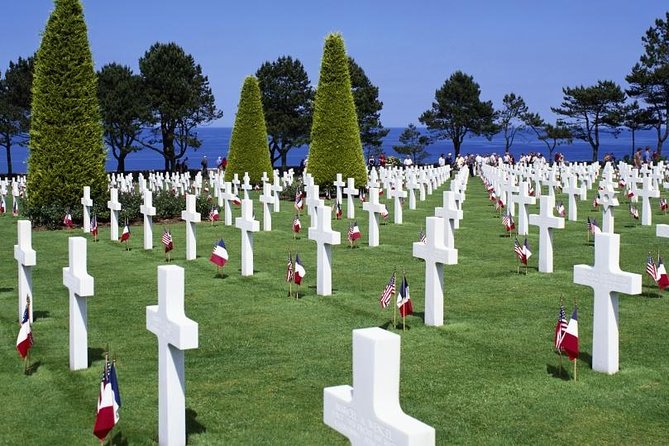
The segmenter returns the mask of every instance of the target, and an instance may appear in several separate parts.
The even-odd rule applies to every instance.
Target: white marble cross
[[[443,276],[443,265],[450,265],[457,264],[458,256],[458,250],[447,247],[444,243],[444,232],[445,220],[439,217],[426,217],[426,242],[413,242],[413,256],[425,260],[425,326],[442,326],[444,322],[444,299]]]
[[[332,208],[329,206],[320,205],[317,210],[319,216],[317,228],[309,228],[308,233],[308,238],[317,242],[317,294],[323,296],[328,296],[332,294],[332,246],[341,244],[341,233],[331,230],[331,218]]]
[[[224,191],[220,194],[220,198],[224,201],[224,223],[227,227],[232,225],[232,214],[231,203],[239,199],[233,192],[232,182],[225,182],[225,186]]]
[[[32,231],[31,220],[17,220],[18,245],[14,245],[14,256],[18,265],[18,304],[19,316],[18,321],[22,320],[27,302],[26,297],[30,299],[31,304],[29,307],[29,322],[33,323],[33,312],[34,304],[32,288],[32,267],[36,265],[36,251],[31,247]]]
[[[243,199],[241,206],[241,217],[235,218],[235,226],[241,230],[241,276],[249,276],[253,275],[253,266],[254,262],[253,249],[253,233],[259,231],[259,222],[253,218],[253,200]]]
[[[192,194],[186,194],[186,210],[183,210],[181,214],[181,219],[186,221],[186,260],[195,260],[197,256],[196,229],[196,223],[201,222],[201,214],[196,211],[196,196]]]
[[[553,197],[554,199],[555,195],[555,188],[561,185],[557,177],[557,172],[555,168],[553,168],[549,173],[549,178],[545,181],[544,182],[548,187],[549,196]]]
[[[174,265],[160,265],[158,269],[158,295],[159,305],[146,306],[146,329],[158,337],[159,387],[159,445],[186,445],[186,423],[184,350],[198,348],[198,323],[186,317],[184,310],[184,268]]]
[[[343,191],[347,196],[347,219],[355,219],[355,210],[353,197],[358,195],[359,191],[354,186],[354,178],[347,178],[347,187]]]
[[[110,211],[110,240],[115,241],[119,240],[118,229],[118,219],[119,213],[121,209],[121,205],[118,200],[118,188],[110,188],[110,201],[107,202],[107,206]]]
[[[234,195],[238,195],[238,190],[240,183],[240,181],[237,173],[236,172],[233,176],[233,178],[231,181],[233,188],[232,192]]]
[[[613,213],[614,207],[618,206],[619,202],[615,195],[617,193],[611,184],[607,184],[599,193],[599,201],[602,211],[602,232],[609,233],[614,233],[614,217]]]
[[[81,199],[81,203],[83,207],[83,232],[87,234],[90,232],[90,210],[93,205],[93,201],[90,197],[90,186],[84,186],[83,191],[83,196]]]
[[[362,205],[363,209],[369,213],[368,244],[371,247],[379,246],[379,214],[387,212],[385,204],[379,204],[379,192],[378,188],[373,187],[369,189],[368,200]]]
[[[152,204],[152,192],[148,189],[144,189],[144,203],[140,207],[140,211],[144,216],[144,228],[143,247],[145,250],[149,250],[153,248],[152,221],[152,216],[156,215],[156,208]]]
[[[345,185],[345,184],[342,179],[342,175],[341,173],[337,173],[336,175],[336,179],[333,184],[334,184],[336,191],[336,202],[338,203],[342,203],[342,189]]]
[[[435,445],[435,429],[404,413],[401,408],[399,401],[400,367],[400,336],[377,327],[353,330],[353,386],[345,385],[324,388],[323,422],[348,438],[352,446],[373,445],[403,445],[428,446]]]
[[[454,243],[455,222],[463,218],[463,212],[455,205],[455,193],[451,191],[443,191],[443,207],[435,207],[435,216],[443,218],[444,222],[443,226],[444,230],[443,236],[444,244],[447,248],[455,248]]]
[[[641,222],[642,226],[648,226],[652,225],[652,211],[651,207],[650,198],[660,198],[660,193],[659,189],[653,188],[652,184],[652,180],[650,176],[645,176],[643,179],[643,186],[637,193],[642,199],[642,207]]]
[[[529,186],[527,182],[520,182],[520,192],[518,198],[518,235],[528,235],[528,205],[536,205],[536,197],[530,196],[529,191]]]
[[[594,266],[582,265],[575,265],[573,270],[574,278],[574,283],[591,287],[594,291],[592,356],[592,370],[609,374],[617,373],[619,367],[618,292],[633,295],[642,294],[642,280],[641,275],[621,271],[619,266],[620,234],[598,233],[595,236],[595,259]]]
[[[538,269],[540,272],[553,273],[553,249],[552,236],[553,228],[563,229],[565,226],[565,218],[552,216],[555,205],[555,197],[550,195],[540,197],[540,214],[531,214],[529,217],[529,224],[539,226],[539,256]]]
[[[408,202],[409,200],[409,210],[416,210],[416,196],[415,191],[420,187],[416,179],[416,174],[414,170],[412,170],[407,173],[407,181],[406,186],[408,191],[409,197]]]
[[[515,216],[515,203],[519,202],[518,191],[519,193],[519,188],[516,184],[516,176],[510,173],[504,182],[506,199],[507,210],[511,216]]]
[[[401,178],[398,174],[395,181],[395,188],[389,192],[389,198],[394,198],[394,224],[403,224],[402,200],[407,197],[407,191],[403,190],[402,187],[403,183]]]
[[[324,200],[319,198],[319,186],[314,184],[310,184],[312,185],[307,185],[305,189],[307,196],[305,200],[305,203],[307,207],[307,212],[310,216],[310,228],[316,228],[318,225],[318,221],[319,217],[317,211],[319,207],[324,205]]]
[[[272,194],[271,187],[272,187],[269,183],[265,182],[263,184],[263,192],[260,196],[259,199],[262,204],[263,210],[263,231],[272,231],[272,218],[270,208],[270,204],[274,205],[274,198]]]
[[[250,183],[250,178],[247,171],[246,171],[243,177],[243,182],[241,188],[243,191],[244,199],[249,199],[249,195],[248,193],[253,187]]]
[[[573,174],[568,177],[568,185],[563,188],[563,192],[568,195],[568,221],[577,221],[577,205],[576,196],[579,195],[580,196],[582,192],[582,187],[577,187],[577,178],[575,174]]]
[[[280,183],[280,179],[278,171],[274,171],[273,184],[271,187],[273,194],[274,201],[273,204],[273,212],[280,212],[280,193],[284,190]]]
[[[87,273],[87,240],[83,237],[70,237],[68,241],[69,253],[69,266],[63,268],[63,285],[69,289],[69,365],[71,370],[88,369],[87,311],[87,297],[94,296],[94,278]]]

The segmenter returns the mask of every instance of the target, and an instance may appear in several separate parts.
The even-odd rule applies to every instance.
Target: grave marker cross
[[[196,231],[196,223],[201,222],[201,216],[199,212],[196,212],[196,197],[192,194],[186,194],[186,210],[182,211],[181,216],[182,220],[186,221],[186,260],[195,260],[197,256]]]
[[[331,218],[332,208],[329,206],[320,205],[317,210],[319,216],[317,228],[309,228],[308,233],[308,238],[317,242],[317,294],[323,296],[328,296],[332,294],[332,245],[339,245],[341,242],[341,233],[331,230]]]
[[[552,234],[553,228],[563,229],[565,225],[564,218],[552,216],[555,203],[555,196],[548,195],[540,197],[540,215],[534,214],[529,216],[529,224],[539,226],[539,255],[538,270],[542,272],[553,273],[553,257]]]
[[[93,201],[90,197],[90,186],[84,186],[83,191],[83,196],[81,199],[81,203],[83,207],[83,229],[82,227],[84,233],[90,233],[90,210],[93,205]]]
[[[253,232],[259,232],[259,222],[253,218],[253,200],[243,199],[241,205],[241,217],[235,218],[235,226],[241,230],[241,276],[249,276],[253,275],[253,266],[254,262],[253,251]]]
[[[24,313],[27,302],[26,296],[30,299],[31,304],[29,307],[29,322],[33,323],[33,312],[34,304],[32,290],[32,267],[36,265],[36,253],[31,244],[31,220],[19,220],[17,223],[18,241],[18,245],[14,245],[14,257],[17,261],[18,265],[18,299],[19,321],[21,321]]]

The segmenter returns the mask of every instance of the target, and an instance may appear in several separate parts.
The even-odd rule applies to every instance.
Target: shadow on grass
[[[389,330],[391,327],[392,329],[392,321],[388,321],[377,327],[385,330]]]
[[[642,297],[651,298],[662,298],[662,294],[658,293],[659,292],[646,291],[641,294]]]
[[[557,378],[562,380],[567,381],[571,380],[571,377],[568,371],[564,367],[556,366],[548,363],[546,369],[548,374],[550,374],[553,378]]]
[[[592,367],[592,355],[586,352],[580,352],[579,355],[578,359],[579,361],[587,363],[587,364],[591,369]]]
[[[206,432],[206,428],[204,425],[197,421],[197,413],[194,409],[186,408],[186,433],[187,437],[193,434],[198,434]]]
[[[103,360],[105,356],[104,355],[106,350],[102,348],[90,348],[89,346],[88,351],[88,366],[90,367],[94,361],[99,360]]]
[[[45,319],[49,317],[50,313],[49,311],[44,310],[40,310],[38,311],[33,311],[33,317],[34,321],[36,321],[40,319]]]
[[[6,292],[10,292],[14,291],[14,288],[8,287],[1,287],[0,289],[0,293]]]
[[[25,375],[30,376],[37,372],[38,368],[41,366],[41,361],[37,361],[29,365],[24,371]]]
[[[111,437],[109,445],[112,446],[127,446],[129,445],[127,437],[124,436],[122,431],[119,430]]]
[[[500,234],[499,237],[502,238],[506,238],[510,239],[511,238],[511,234],[509,233],[505,233],[507,234]]]
[[[229,276],[229,275],[224,273],[222,274],[217,273],[212,277],[215,279],[219,279],[223,280],[228,278]]]

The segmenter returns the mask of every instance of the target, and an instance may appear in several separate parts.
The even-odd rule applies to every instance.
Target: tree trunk
[[[125,173],[125,158],[127,154],[122,152],[121,153],[117,159],[117,173]]]
[[[287,169],[287,151],[281,153],[281,168],[282,172],[286,171]]]
[[[460,138],[452,138],[452,140],[454,147],[454,159],[458,157],[460,152],[461,142],[459,139]]]
[[[7,173],[10,177],[12,174],[12,170],[11,149],[11,137],[7,136],[6,141],[6,151],[7,169]]]
[[[633,160],[634,155],[635,141],[635,129],[631,129],[632,143],[631,157]]]

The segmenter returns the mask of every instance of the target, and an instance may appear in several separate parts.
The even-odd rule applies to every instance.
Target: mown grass
[[[315,243],[306,239],[307,218],[302,219],[305,230],[294,243],[291,231],[292,203],[283,201],[281,213],[272,215],[274,231],[255,233],[255,275],[240,277],[240,233],[235,228],[203,223],[197,227],[198,259],[185,262],[184,223],[171,225],[175,242],[174,263],[186,269],[186,315],[199,323],[199,349],[186,352],[188,442],[195,445],[246,444],[347,444],[346,439],[322,423],[322,388],[351,382],[351,329],[374,326],[389,327],[393,311],[379,309],[378,297],[393,270],[406,271],[416,314],[407,318],[407,331],[394,330],[402,335],[401,402],[404,411],[437,429],[437,444],[666,444],[668,436],[667,301],[645,278],[642,296],[620,296],[620,372],[610,377],[590,370],[592,290],[573,284],[572,265],[593,263],[593,244],[586,241],[585,219],[598,213],[589,209],[590,201],[579,202],[579,220],[554,233],[554,274],[537,273],[538,230],[532,226],[529,239],[534,252],[527,275],[518,274],[512,239],[502,237],[503,228],[479,179],[470,179],[463,220],[456,234],[459,264],[445,267],[445,326],[437,328],[423,326],[423,262],[412,258],[412,246],[426,218],[441,201],[441,190],[431,196],[414,211],[404,210],[404,225],[385,224],[381,231],[381,247],[366,247],[367,216],[358,205],[357,216],[363,235],[359,248],[351,249],[344,244],[334,248],[333,297],[319,297],[315,290]],[[67,237],[83,235],[80,231],[33,231],[33,244],[39,260],[33,271],[35,306],[33,374],[26,376],[14,347],[17,333],[16,262],[12,259],[16,233],[15,218],[0,216],[0,343],[0,444],[98,444],[92,433],[103,351],[108,343],[116,356],[123,402],[120,422],[113,432],[113,444],[149,445],[157,443],[157,341],[145,327],[145,306],[157,304],[156,267],[164,263],[158,223],[154,228],[155,249],[142,250],[142,226],[132,227],[131,252],[109,239],[109,228],[101,228],[101,242],[88,244],[88,272],[95,277],[95,294],[88,303],[90,369],[71,373],[68,367],[68,291],[62,286],[62,269],[67,263]],[[570,314],[573,301],[578,301],[581,350],[576,383],[558,374],[559,359],[552,348],[552,336],[560,297],[564,297]],[[616,213],[616,232],[621,233],[621,269],[643,274],[646,255],[669,243],[655,237],[655,228],[633,224],[623,205]],[[288,250],[298,251],[308,273],[300,300],[288,299],[284,276]],[[208,258],[213,242],[223,236],[231,258],[220,279]],[[654,222],[669,223],[654,205]],[[345,234],[347,221],[333,221],[333,227]],[[256,216],[263,217],[256,201]]]

